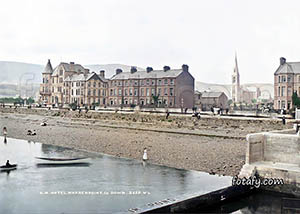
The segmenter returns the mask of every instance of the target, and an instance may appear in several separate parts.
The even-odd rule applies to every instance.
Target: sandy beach
[[[108,113],[91,112],[83,113],[64,111],[53,111],[30,109],[18,109],[0,108],[0,118],[1,130],[5,125],[8,130],[8,137],[11,138],[23,139],[38,142],[63,146],[108,154],[120,157],[132,158],[141,160],[143,155],[143,149],[147,147],[149,162],[172,167],[202,171],[215,174],[233,176],[237,174],[245,161],[246,140],[245,137],[249,133],[292,128],[292,123],[283,126],[280,120],[270,119],[262,119],[230,118],[215,116],[205,116],[198,120],[189,116],[178,116],[172,115],[167,119],[162,115]],[[35,130],[37,134],[34,136],[27,135],[28,129]],[[46,122],[48,126],[41,126],[40,122]]]

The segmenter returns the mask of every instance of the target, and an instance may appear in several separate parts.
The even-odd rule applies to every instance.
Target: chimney
[[[104,78],[105,78],[105,70],[100,70],[100,76]]]
[[[163,69],[165,72],[171,69],[169,66],[164,66]]]
[[[137,73],[137,68],[133,66],[132,66],[130,70],[131,74],[135,73],[136,71]]]
[[[89,73],[89,69],[84,69],[84,74],[88,74]]]
[[[74,62],[70,62],[70,64],[74,65],[75,63]]]
[[[147,67],[146,70],[148,74],[150,72],[154,70],[153,69],[152,67]]]
[[[189,66],[185,64],[183,64],[182,67],[182,69],[184,72],[188,72]]]
[[[122,69],[116,69],[116,75],[120,74],[121,72],[122,74]]]
[[[281,57],[280,60],[280,65],[282,65],[286,63],[286,59],[283,57]]]

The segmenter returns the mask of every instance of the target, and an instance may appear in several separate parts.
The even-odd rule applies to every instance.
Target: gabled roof
[[[103,81],[103,82],[107,82],[108,81],[97,74],[93,72],[85,75],[83,74],[76,74],[69,76],[64,80],[67,81],[87,81],[94,77]]]
[[[53,69],[49,58],[48,60],[47,65],[46,65],[43,73],[47,73],[52,74],[53,73]]]
[[[123,72],[119,74],[115,75],[111,78],[111,80],[115,80],[130,79],[140,79],[151,78],[149,79],[163,78],[174,77],[174,78],[180,75],[183,71],[183,69],[172,69],[167,71],[161,70],[154,70],[149,72],[145,71],[137,71],[133,73],[129,72]]]
[[[59,71],[60,67],[64,67],[62,68],[66,71],[72,71],[78,73],[84,72],[85,70],[85,69],[82,65],[78,64],[72,64],[61,62],[54,70],[54,71],[52,75],[53,76],[55,76],[59,74]]]
[[[300,62],[288,62],[284,63],[285,64],[279,66],[275,72],[275,74],[286,74],[290,73],[295,74],[300,74]]]

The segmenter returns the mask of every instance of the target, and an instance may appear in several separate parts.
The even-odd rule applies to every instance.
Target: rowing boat
[[[0,166],[0,171],[8,171],[13,170],[17,168],[17,164],[13,164],[9,166],[3,165],[4,166]]]
[[[87,159],[87,157],[71,158],[55,158],[39,157],[34,157],[43,163],[52,164],[69,164],[82,163],[83,160]]]

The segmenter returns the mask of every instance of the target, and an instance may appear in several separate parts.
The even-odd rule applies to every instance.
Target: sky
[[[237,53],[241,83],[273,83],[273,75],[279,64],[279,58],[284,57],[289,61],[300,61],[300,2],[289,0],[284,1],[242,0],[108,0],[14,0],[8,1],[0,0],[0,61],[15,61],[46,65],[47,59],[51,59],[53,67],[62,62],[68,62],[73,61],[84,65],[91,64],[107,64],[118,63],[143,67],[151,66],[155,69],[160,69],[165,65],[175,68],[180,68],[182,64],[188,64],[191,73],[197,81],[225,84],[231,83],[231,76],[233,71],[235,52]]]

